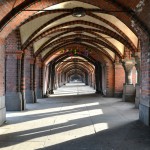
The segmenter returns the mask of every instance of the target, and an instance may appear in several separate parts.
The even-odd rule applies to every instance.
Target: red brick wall
[[[36,89],[39,88],[39,67],[36,63],[35,65],[35,87]]]
[[[6,92],[15,92],[17,89],[17,55],[12,53],[8,53],[8,55],[6,57]],[[18,42],[17,33],[18,32],[14,31],[10,34],[9,35],[6,40],[6,52],[13,52],[18,51]]]
[[[36,59],[35,68],[35,89],[41,89],[42,85],[41,86],[42,80],[41,81],[42,76],[41,78],[42,72],[42,67],[40,58],[38,58]]]
[[[30,67],[31,62],[30,64],[31,61],[30,61],[32,58],[30,50],[26,50],[25,52],[24,63],[24,68],[25,82],[25,90],[30,90],[31,88],[31,78],[32,80],[31,75],[31,65]]]
[[[5,76],[4,78],[5,72],[5,66],[4,68],[5,64],[5,41],[4,40],[0,38],[0,96],[3,96],[5,92],[4,80]]]
[[[150,46],[149,39],[145,39],[145,41],[141,44],[142,46],[142,54],[141,69],[141,74],[142,72],[141,77],[141,85],[142,93],[142,97],[143,101],[145,99],[149,100],[150,98],[150,59],[149,44]]]
[[[115,94],[117,95],[122,93],[123,91],[123,85],[125,82],[125,72],[123,67],[122,64],[118,63],[120,64],[115,64]]]
[[[17,36],[17,32],[16,31],[12,31],[14,32],[10,33],[6,39],[6,51],[18,51],[19,50],[18,47],[19,47],[18,44],[19,41]]]
[[[114,94],[114,69],[113,64],[109,64],[111,63],[107,64],[106,69],[106,78],[107,76],[106,85],[106,96],[113,96]]]
[[[17,60],[15,54],[14,55],[10,55],[6,56],[6,92],[15,92],[17,89]]]
[[[26,89],[30,90],[30,84],[31,78],[30,73],[31,75],[30,68],[30,64],[28,59],[25,59],[25,65],[24,63],[25,71],[25,90],[28,90]]]

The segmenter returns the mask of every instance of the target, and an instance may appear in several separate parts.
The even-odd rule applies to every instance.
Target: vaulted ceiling
[[[145,6],[144,3],[148,2],[137,0],[132,1],[130,0],[103,0],[99,1],[95,0],[50,0],[52,1],[44,0],[41,1],[37,0],[14,0],[8,1],[4,0],[3,2],[0,2],[1,13],[0,20],[1,18],[0,30],[2,38],[7,37],[9,33],[16,29],[20,30],[21,46],[22,51],[29,48],[27,47],[32,47],[32,52],[34,56],[40,56],[45,64],[48,64],[50,61],[59,59],[64,57],[65,53],[73,53],[70,51],[77,51],[79,54],[82,50],[82,57],[85,52],[92,58],[99,61],[102,63],[106,63],[109,61],[114,62],[116,58],[124,59],[124,52],[126,48],[133,53],[138,51],[139,41],[130,22],[134,20],[138,10]],[[84,16],[79,16],[81,12]],[[68,54],[69,58],[70,54]]]
[[[98,54],[98,51],[113,61],[114,61],[116,56],[123,59],[125,46],[132,52],[137,51],[138,42],[138,38],[134,33],[129,26],[124,23],[113,14],[124,13],[122,12],[115,12],[115,11],[111,13],[107,8],[106,11],[100,11],[103,9],[96,6],[92,5],[88,3],[79,1],[66,1],[55,5],[53,5],[44,9],[46,11],[39,11],[27,20],[19,27],[20,31],[22,46],[24,49],[32,45],[36,56],[40,55],[44,60],[48,60],[51,53],[59,55],[61,50],[66,48],[66,46],[71,45],[73,46],[74,49],[78,49],[78,45],[84,45],[85,49],[89,49]],[[79,8],[82,6],[85,12],[84,16],[80,17],[73,16],[73,11],[75,8]],[[76,47],[72,45],[76,44]]]

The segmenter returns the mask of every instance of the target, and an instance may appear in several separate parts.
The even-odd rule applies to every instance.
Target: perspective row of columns
[[[42,78],[43,70],[41,62],[36,58],[36,59],[32,57],[27,56],[26,51],[24,53],[21,51],[18,51],[14,52],[6,52],[6,64],[6,72],[5,79],[6,85],[5,89],[6,93],[6,109],[10,111],[18,111],[25,110],[26,108],[26,103],[36,103],[37,98],[41,98],[42,96],[42,89],[43,82]]]
[[[61,71],[63,72],[56,72],[55,68],[55,64],[53,61],[49,63],[46,68],[48,68],[45,71],[47,75],[46,76],[46,90],[45,92],[46,96],[50,94],[53,94],[54,93],[54,89],[56,89],[64,85],[68,82],[69,82],[68,76],[67,76],[65,72]],[[91,87],[95,88],[95,81],[94,72],[86,72],[84,76],[83,82],[87,85],[91,86]],[[99,92],[100,91],[102,90],[98,89],[101,87],[97,88]]]
[[[118,95],[118,97],[122,96],[123,100],[123,101],[134,102],[135,100],[135,105],[138,109],[140,98],[140,52],[136,52],[132,58],[129,54],[130,53],[127,49],[125,52],[126,54],[124,59],[120,61],[119,62],[119,58],[116,59],[115,66],[115,83],[116,89],[118,88],[122,89],[121,87],[116,87],[119,86],[116,84],[120,83],[120,86],[123,84],[123,93],[122,95],[120,90],[115,93],[116,98]],[[132,78],[132,73],[134,66],[136,70],[136,74],[134,74],[134,75],[136,79],[136,83],[134,87],[133,83]],[[128,56],[127,54],[128,52]],[[124,75],[123,73],[124,71]]]

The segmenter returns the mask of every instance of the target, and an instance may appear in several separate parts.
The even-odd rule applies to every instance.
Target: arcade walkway
[[[37,150],[41,149],[56,150],[150,150],[150,128],[145,126],[138,121],[138,110],[134,108],[134,104],[121,102],[121,99],[111,98],[106,98],[99,96],[101,95],[94,94],[95,91],[89,87],[82,84],[72,83],[65,86],[55,91],[55,93],[52,97],[38,100],[38,103],[34,104],[27,104],[27,110],[23,112],[7,112],[7,121],[5,125],[0,128],[0,150]]]

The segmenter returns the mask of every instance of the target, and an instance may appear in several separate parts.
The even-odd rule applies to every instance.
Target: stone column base
[[[6,113],[5,100],[5,96],[0,96],[0,125],[2,125],[6,120]]]
[[[38,99],[42,98],[42,90],[40,89],[36,89],[36,95],[37,99]]]
[[[129,85],[124,84],[123,91],[123,101],[128,102],[134,102],[135,100],[135,86],[134,88],[133,84]]]
[[[51,90],[50,89],[49,94],[54,94],[53,90]]]
[[[139,108],[140,98],[140,86],[138,85],[136,85],[136,91],[135,104],[135,108]]]
[[[25,90],[25,95],[26,103],[34,103],[34,98],[33,91],[31,90]]]
[[[121,92],[115,92],[114,95],[114,97],[118,98],[122,98],[123,93]]]
[[[37,102],[37,98],[36,93],[37,92],[33,91],[32,90],[33,100],[35,104]]]
[[[100,91],[95,90],[97,91],[94,93],[98,94],[102,94],[102,92]]]
[[[106,89],[106,95],[104,96],[109,97],[114,97],[114,94],[113,89]]]
[[[6,100],[6,110],[9,111],[22,111],[22,108],[24,108],[24,111],[26,107],[25,106],[26,102],[23,102],[22,99],[22,94],[19,92],[6,92],[6,98],[5,96]]]
[[[139,118],[145,125],[150,126],[150,107],[146,106],[142,104],[140,104],[139,107]]]

